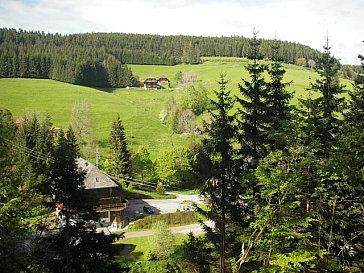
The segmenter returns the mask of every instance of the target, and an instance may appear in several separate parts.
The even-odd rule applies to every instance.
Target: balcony
[[[120,197],[109,197],[105,198],[100,198],[99,200],[99,204],[98,209],[102,210],[109,209],[125,209],[126,207],[126,203],[124,199]]]

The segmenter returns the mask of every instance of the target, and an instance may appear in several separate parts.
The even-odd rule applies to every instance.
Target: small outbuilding
[[[158,83],[161,85],[162,84],[170,84],[170,83],[169,79],[163,76],[158,79]]]
[[[202,135],[203,133],[203,131],[197,127],[194,129],[194,134],[197,135]]]

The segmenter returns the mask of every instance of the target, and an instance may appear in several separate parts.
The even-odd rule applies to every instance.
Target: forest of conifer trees
[[[183,63],[196,64],[201,62],[200,56],[250,57],[250,39],[242,37],[207,37],[185,36],[169,36],[115,33],[92,33],[65,35],[52,34],[36,31],[28,31],[2,28],[0,32],[0,77],[46,78],[81,85],[107,87],[122,87],[134,85],[135,79],[131,71],[126,64],[173,65]],[[308,66],[316,64],[321,54],[320,52],[309,47],[295,43],[279,41],[279,50],[277,59],[283,62]],[[274,40],[261,40],[260,58],[272,59],[271,46]]]

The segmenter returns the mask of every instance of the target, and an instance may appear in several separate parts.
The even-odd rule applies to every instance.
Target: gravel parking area
[[[182,204],[185,200],[192,203],[196,203],[203,204],[203,200],[197,195],[191,195],[173,194],[177,197],[174,199],[145,199],[129,200],[128,205],[125,211],[126,216],[131,220],[136,219],[140,217],[147,215],[143,210],[143,206],[148,206],[152,208],[154,215],[168,213],[176,212],[178,208],[180,210],[185,210],[189,209],[187,204]]]

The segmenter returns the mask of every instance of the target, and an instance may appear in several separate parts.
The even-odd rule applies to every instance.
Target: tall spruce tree
[[[241,169],[236,158],[236,151],[234,147],[236,144],[236,133],[235,118],[232,113],[233,103],[233,99],[230,94],[226,89],[227,82],[222,74],[219,83],[220,87],[220,91],[215,93],[218,100],[210,102],[214,107],[215,111],[210,111],[211,122],[204,125],[208,136],[204,141],[204,145],[211,162],[211,176],[205,183],[202,189],[202,193],[205,197],[211,210],[205,214],[207,217],[215,222],[215,230],[205,226],[208,238],[213,242],[219,253],[220,272],[226,272],[226,263],[227,257],[233,257],[234,249],[236,246],[236,234],[232,234],[236,230],[230,228],[238,223],[241,224],[241,215],[244,210],[242,201],[240,197],[242,193],[242,188],[239,179],[239,173]]]
[[[270,147],[274,150],[284,148],[288,140],[289,132],[285,129],[289,127],[288,124],[291,119],[291,112],[293,107],[289,103],[293,96],[293,93],[289,93],[286,88],[290,85],[291,82],[283,82],[283,78],[286,71],[278,60],[278,53],[279,47],[277,42],[272,47],[273,56],[272,57],[273,62],[268,66],[268,73],[270,77],[270,80],[267,84],[267,95],[268,115],[269,117],[267,121],[268,125]]]
[[[125,134],[123,125],[119,115],[118,114],[115,120],[114,120],[109,138],[111,161],[111,173],[118,178],[131,177],[132,173],[131,155],[128,147],[127,140]]]
[[[364,241],[362,235],[364,232],[364,226],[361,215],[362,211],[362,205],[364,201],[364,185],[363,181],[364,159],[364,151],[363,147],[364,139],[364,111],[364,80],[362,75],[358,75],[354,85],[354,89],[349,93],[351,100],[347,111],[344,115],[345,126],[338,143],[335,155],[332,160],[331,166],[333,174],[338,177],[338,180],[342,186],[340,189],[340,195],[334,199],[336,212],[333,230],[333,234],[335,241],[334,247],[332,247],[334,254],[339,253],[338,258],[338,263],[342,272],[362,272],[364,269],[363,258],[364,260]],[[362,67],[364,67],[364,56],[358,55],[362,62]]]
[[[321,78],[311,85],[310,91],[320,92],[319,98],[310,98],[303,103],[308,110],[305,115],[303,130],[305,134],[302,140],[316,157],[312,164],[311,171],[311,186],[313,190],[309,197],[307,202],[315,220],[306,228],[311,234],[311,242],[315,243],[322,254],[315,261],[315,270],[330,272],[360,272],[360,260],[363,254],[363,243],[359,236],[363,231],[363,225],[360,219],[363,191],[361,171],[362,145],[356,141],[361,138],[350,130],[343,130],[342,123],[340,116],[344,100],[336,96],[344,91],[344,87],[340,83],[338,75],[338,64],[330,54],[330,47],[327,38],[324,48],[325,52],[321,61],[322,69],[319,73]]]
[[[37,159],[37,174],[43,176],[43,179],[40,180],[44,182],[46,177],[49,177],[50,169],[50,160],[53,155],[54,151],[54,142],[55,134],[53,126],[50,115],[46,115],[45,119],[43,121],[40,125],[39,132],[37,139],[34,151],[38,154]]]
[[[267,84],[262,74],[267,70],[267,65],[258,63],[259,53],[259,46],[260,42],[256,37],[257,32],[253,32],[254,36],[251,43],[253,63],[246,66],[251,79],[251,81],[245,80],[243,78],[243,85],[239,84],[239,88],[241,96],[236,99],[240,105],[238,112],[239,120],[239,124],[241,151],[242,158],[246,161],[250,162],[251,166],[256,166],[259,159],[263,157],[267,154],[267,145],[269,141],[267,130],[269,125],[267,121],[268,119],[268,106],[267,102],[268,96],[268,89]]]
[[[317,70],[321,79],[317,79],[315,83],[312,84],[309,90],[320,93],[319,97],[313,100],[312,104],[319,111],[317,117],[315,134],[317,139],[321,142],[323,146],[329,148],[334,140],[337,133],[338,133],[341,122],[340,123],[339,115],[343,109],[344,98],[336,97],[343,93],[345,86],[341,85],[339,79],[339,62],[331,55],[329,41],[327,36],[324,47],[324,53],[320,61],[321,70]]]
[[[350,98],[351,99],[350,103],[349,108],[345,116],[345,121],[352,127],[353,127],[364,130],[364,126],[364,76],[360,74],[359,74],[355,80],[354,88],[353,91],[349,92]],[[357,57],[361,60],[361,64],[364,70],[364,56],[360,55]]]

